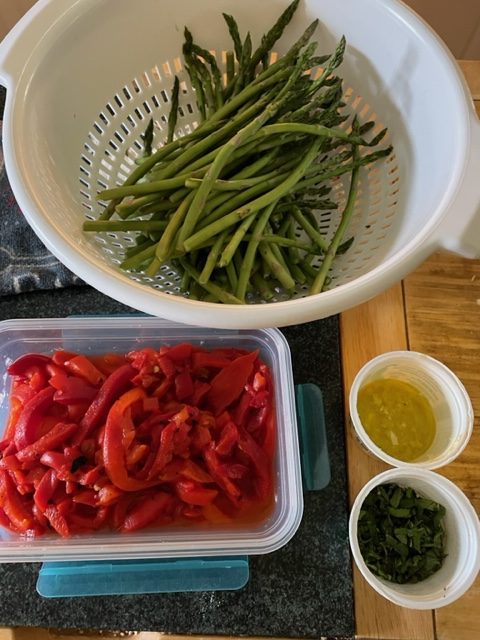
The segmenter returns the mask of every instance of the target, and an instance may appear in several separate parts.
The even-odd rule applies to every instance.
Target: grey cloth
[[[84,283],[54,257],[37,237],[25,219],[13,195],[5,170],[1,143],[2,139],[2,130],[1,119],[3,111],[4,91],[0,87],[0,295],[6,295],[26,292],[36,290],[55,289]]]

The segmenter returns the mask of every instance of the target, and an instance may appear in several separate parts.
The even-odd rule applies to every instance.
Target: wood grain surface
[[[438,471],[459,485],[480,513],[480,330],[480,261],[463,259],[445,252],[437,252],[401,283],[372,300],[341,315],[341,338],[345,396],[348,402],[348,391],[356,373],[366,361],[383,352],[405,348],[426,353],[442,361],[456,373],[465,385],[471,397],[476,417],[473,436],[467,448],[456,461]],[[406,640],[478,640],[480,636],[480,577],[467,593],[455,603],[434,612],[418,612],[394,606],[377,594],[354,567],[354,593],[356,628],[358,638],[374,638]],[[386,468],[380,461],[372,459],[358,443],[352,434],[352,429],[347,422],[347,453],[350,497],[352,501],[368,479]],[[460,63],[475,98],[480,99],[480,60]],[[476,102],[477,112],[480,108],[480,102]]]

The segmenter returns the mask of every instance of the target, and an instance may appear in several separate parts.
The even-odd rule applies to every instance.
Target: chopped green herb
[[[377,487],[367,496],[360,510],[357,535],[362,556],[369,569],[376,575],[390,582],[403,584],[408,583],[416,583],[424,580],[440,569],[446,556],[444,549],[446,536],[443,521],[445,514],[445,508],[434,501],[420,496],[412,489],[394,484],[385,484]]]

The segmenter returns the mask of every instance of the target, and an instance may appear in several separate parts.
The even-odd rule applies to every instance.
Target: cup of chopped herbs
[[[472,584],[480,569],[480,523],[475,510],[464,493],[452,481],[429,470],[397,468],[386,471],[372,478],[357,495],[350,514],[349,533],[351,551],[358,568],[369,584],[380,594],[397,605],[414,609],[434,609],[452,603],[465,593]]]

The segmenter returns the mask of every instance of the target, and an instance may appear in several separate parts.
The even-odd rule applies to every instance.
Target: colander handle
[[[445,219],[439,229],[438,244],[447,250],[467,258],[480,258],[480,190],[479,186],[480,178],[480,120],[472,113],[470,154],[464,176],[457,195]]]
[[[68,12],[74,5],[78,5],[79,0],[38,0],[34,5],[15,25],[7,35],[0,43],[0,83],[8,89],[14,86],[31,54],[41,40],[49,30],[53,28],[60,18]]]

